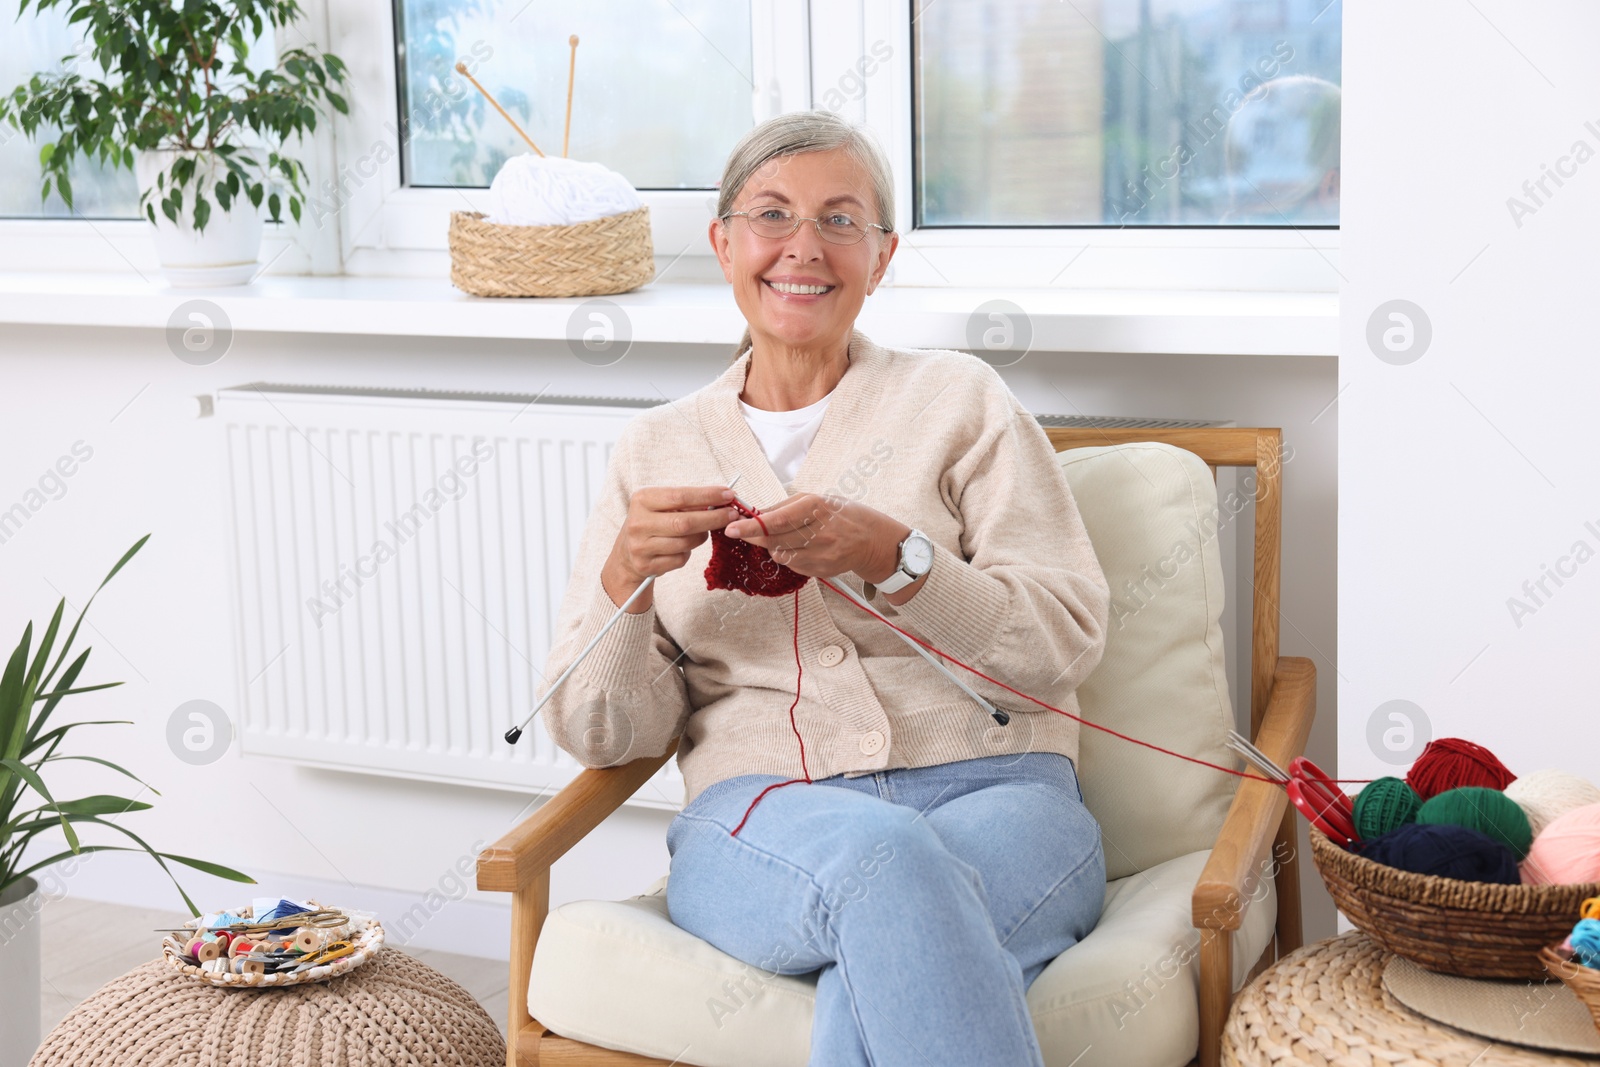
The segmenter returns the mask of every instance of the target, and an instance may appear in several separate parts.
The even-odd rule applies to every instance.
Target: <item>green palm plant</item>
[[[75,686],[93,648],[86,648],[62,669],[93,599],[150,538],[148,534],[133,545],[112,568],[86,602],[51,664],[51,656],[67,602],[62,598],[35,649],[31,620],[0,677],[0,740],[4,743],[0,764],[0,892],[34,872],[72,856],[101,851],[144,851],[168,873],[193,916],[202,915],[166,864],[169,860],[228,880],[254,884],[250,876],[207,861],[156,851],[139,836],[110,818],[153,807],[148,802],[111,795],[92,795],[58,802],[43,780],[49,763],[74,759],[100,764],[127,777],[159,797],[158,791],[119,765],[96,756],[59,754],[58,749],[71,730],[86,726],[132,724],[129,720],[74,721],[45,729],[64,698],[119,686],[121,682]],[[38,837],[59,827],[69,848],[21,868],[28,846]],[[90,824],[107,827],[128,838],[137,846],[81,844],[75,826]]]

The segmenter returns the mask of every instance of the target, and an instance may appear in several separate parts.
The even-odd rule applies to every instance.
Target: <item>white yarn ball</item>
[[[1600,803],[1600,787],[1576,775],[1561,770],[1543,770],[1517,778],[1504,791],[1505,795],[1517,803],[1527,816],[1532,832],[1536,836],[1552,821],[1567,812],[1579,807]]]
[[[599,163],[549,156],[541,157],[530,153],[510,158],[492,180],[490,194],[492,205],[486,221],[496,224],[526,226],[571,225],[632,211],[643,205],[639,195],[625,177]]]

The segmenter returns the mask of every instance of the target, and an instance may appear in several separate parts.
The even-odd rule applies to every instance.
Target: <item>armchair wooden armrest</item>
[[[527,1007],[529,978],[535,947],[549,908],[550,866],[621,806],[676,752],[676,742],[663,755],[641,759],[616,767],[587,769],[477,857],[476,879],[479,890],[512,892],[509,971],[507,1067],[538,1063],[543,1027],[532,1019]]]
[[[1246,779],[1239,786],[1192,898],[1192,921],[1201,932],[1200,1059],[1201,1067],[1215,1067],[1220,1058],[1221,1031],[1232,999],[1232,937],[1262,881],[1275,875],[1279,892],[1279,920],[1275,940],[1264,959],[1299,948],[1299,919],[1297,830],[1285,791],[1277,785]],[[1315,711],[1315,665],[1302,656],[1278,658],[1271,691],[1254,743],[1279,767],[1304,753]],[[1263,868],[1269,844],[1273,846],[1272,863]]]

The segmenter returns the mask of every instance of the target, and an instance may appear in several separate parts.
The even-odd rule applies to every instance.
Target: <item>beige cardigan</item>
[[[837,576],[903,629],[1025,693],[1077,714],[1076,688],[1097,664],[1104,647],[1109,598],[1106,582],[1046,433],[988,364],[954,350],[888,350],[853,330],[847,367],[793,486],[795,492],[834,493],[866,504],[926,533],[935,543],[935,562],[921,589],[897,609],[854,573]],[[684,567],[657,578],[652,608],[620,619],[542,713],[553,740],[587,766],[608,766],[663,753],[675,737],[688,802],[711,783],[746,773],[801,777],[800,753],[788,717],[796,686],[793,595],[765,598],[706,587],[709,538]],[[804,671],[795,717],[813,779],[1029,751],[1054,751],[1077,759],[1079,725],[952,666],[952,671],[1013,717],[1004,728],[876,619],[813,580],[799,591],[799,652]],[[557,678],[617,610],[599,578],[636,488],[652,485],[725,485],[739,473],[738,496],[763,511],[787,496],[738,407],[750,356],[747,352],[714,382],[682,399],[642,413],[626,426],[613,452],[563,602],[544,678]]]

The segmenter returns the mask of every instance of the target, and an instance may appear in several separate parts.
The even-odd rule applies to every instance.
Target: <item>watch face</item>
[[[933,561],[933,548],[931,542],[923,535],[913,535],[907,539],[904,547],[905,567],[919,576],[929,570]]]

